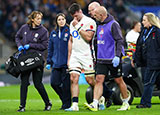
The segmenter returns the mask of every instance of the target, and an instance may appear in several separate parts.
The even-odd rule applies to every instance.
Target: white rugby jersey
[[[72,36],[73,41],[72,46],[72,55],[85,56],[91,56],[91,52],[90,43],[86,42],[78,32],[72,24],[72,21],[70,24],[70,33]],[[96,22],[92,19],[91,18],[84,15],[83,15],[82,19],[80,21],[76,26],[76,28],[82,27],[81,28],[82,30],[87,31],[94,31],[96,35]],[[93,37],[92,40],[94,39]]]

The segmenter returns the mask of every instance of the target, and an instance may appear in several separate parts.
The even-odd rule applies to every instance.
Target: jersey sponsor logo
[[[33,38],[33,41],[37,42],[37,38]]]
[[[67,38],[65,36],[63,40],[66,41],[67,41]]]
[[[105,44],[105,41],[103,40],[97,40],[97,44]]]
[[[80,36],[77,30],[74,30],[72,33],[73,38],[80,39]]]
[[[65,32],[64,39],[62,40],[67,41],[67,37],[69,36],[67,32],[66,34]]]

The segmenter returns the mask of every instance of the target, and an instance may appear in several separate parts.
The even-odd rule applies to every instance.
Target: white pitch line
[[[0,99],[0,102],[14,102],[12,101],[16,102],[19,102],[21,100],[17,99]],[[26,100],[29,101],[34,102],[32,101],[36,102],[39,102],[43,100],[40,99],[30,99]],[[61,102],[60,99],[52,99],[51,101],[54,103],[55,102]]]

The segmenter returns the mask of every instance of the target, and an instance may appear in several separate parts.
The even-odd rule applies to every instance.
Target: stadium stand
[[[76,2],[80,4],[83,10],[84,14],[88,15],[88,4],[93,1],[98,1],[102,5],[106,7],[109,13],[113,15],[118,22],[119,22],[122,29],[123,35],[124,36],[130,28],[133,21],[138,20],[140,21],[141,17],[142,16],[144,12],[150,11],[155,13],[160,16],[160,10],[156,10],[159,9],[160,4],[160,0],[0,0],[0,65],[3,69],[4,60],[5,62],[6,57],[12,54],[17,48],[15,44],[14,39],[15,34],[17,31],[21,26],[23,24],[26,22],[28,14],[29,14],[34,10],[38,10],[42,12],[44,16],[43,15],[43,20],[42,22],[44,25],[48,30],[50,32],[52,31],[55,25],[53,22],[54,22],[57,13],[62,12],[66,15],[67,15],[67,21],[69,24],[72,19],[67,10],[70,5],[74,2]],[[142,8],[143,5],[143,10]]]

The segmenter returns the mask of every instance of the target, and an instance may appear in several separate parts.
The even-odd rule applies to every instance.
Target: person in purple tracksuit
[[[95,9],[95,13],[94,18],[98,21],[100,21],[100,24],[98,25],[97,34],[97,44],[98,49],[97,54],[97,59],[96,78],[96,83],[94,89],[94,96],[93,103],[89,104],[86,104],[85,106],[92,111],[96,111],[98,110],[97,108],[98,100],[102,94],[103,92],[103,83],[106,75],[107,77],[109,72],[110,72],[112,76],[113,76],[115,81],[118,85],[120,89],[122,95],[123,100],[122,98],[123,103],[120,109],[117,109],[117,111],[121,111],[128,110],[130,109],[129,102],[128,104],[129,97],[127,93],[127,89],[126,85],[123,80],[122,75],[122,69],[121,58],[124,52],[123,51],[123,45],[124,43],[121,32],[120,27],[117,21],[114,20],[113,16],[107,13],[106,7],[100,6]]]
[[[105,97],[105,99],[106,107],[107,108],[111,106],[112,104],[112,99],[113,93],[112,89],[109,88],[105,83],[104,81],[103,86],[103,95],[101,95]],[[98,2],[95,1],[91,2],[88,6],[88,13],[91,17],[91,18],[95,20],[97,25],[98,25],[99,22],[97,21],[96,20],[94,17],[95,12],[94,11],[96,8],[100,6],[100,4]],[[95,59],[96,57],[95,62],[95,67],[96,69],[97,54],[97,34],[96,34],[93,41],[94,48],[95,54]],[[103,107],[103,104],[99,103],[99,110],[101,110],[105,109],[105,107]],[[101,99],[100,97],[100,99],[99,102]]]
[[[41,24],[43,14],[41,12],[37,11],[33,11],[28,17],[28,20],[26,24],[22,25],[22,26],[18,31],[16,34],[15,39],[17,46],[19,51],[38,52],[42,54],[42,55],[44,59],[44,51],[47,49],[48,45],[48,32],[46,28],[42,25]],[[28,87],[30,83],[29,84],[29,79],[31,72],[33,77],[33,82],[36,89],[37,89],[45,104],[45,108],[44,109],[45,111],[49,111],[51,109],[52,105],[50,101],[49,100],[48,95],[42,83],[43,72],[43,68],[36,68],[32,70],[31,70],[21,73],[20,77],[21,81],[20,94],[20,105],[18,111],[19,112],[24,112],[25,110],[26,101],[27,97]]]

